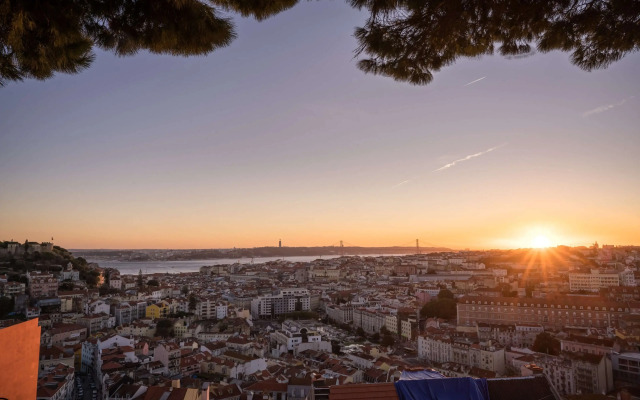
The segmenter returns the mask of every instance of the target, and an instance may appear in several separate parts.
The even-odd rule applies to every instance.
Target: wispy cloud
[[[476,83],[486,78],[486,76],[484,76],[480,78],[472,81],[464,85],[464,86],[468,86]]]
[[[441,171],[450,168],[459,163],[469,160],[473,158],[478,157],[491,152],[497,149],[506,145],[507,143],[502,144],[477,153],[469,155],[465,157],[444,165],[436,170],[431,171],[431,173]],[[419,175],[412,176],[407,179],[400,182],[392,186],[391,185],[391,189],[395,189],[413,182],[418,180],[424,174],[417,174]]]
[[[622,100],[616,103],[612,103],[607,105],[600,106],[594,109],[585,112],[581,115],[585,118],[590,116],[596,114],[602,113],[624,104],[629,100],[635,97],[636,96],[632,96],[630,97]]]
[[[411,179],[407,179],[392,186],[391,188],[395,188],[394,189],[407,184],[411,182]]]
[[[505,143],[498,146],[490,148],[484,151],[469,155],[465,157],[454,161],[450,163],[446,164],[439,168],[433,171],[436,172],[441,171],[452,167],[461,162],[467,161],[473,158],[481,156],[491,152],[497,149],[506,145],[506,143]]]

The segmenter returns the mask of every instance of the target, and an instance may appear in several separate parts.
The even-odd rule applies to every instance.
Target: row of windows
[[[506,322],[514,321],[515,322],[536,322],[535,316],[524,316],[520,315],[517,319],[512,318],[508,318],[500,314],[494,316],[487,314],[479,314],[472,317],[467,315],[461,315],[459,318],[469,324],[476,321],[491,320],[503,320]],[[601,320],[599,319],[594,321],[593,319],[589,320],[583,318],[579,319],[576,317],[566,317],[558,316],[557,318],[553,318],[551,321],[545,316],[542,321],[537,322],[551,322],[556,324],[569,323],[580,323],[584,325],[588,323],[595,326],[608,326],[609,322],[605,319]]]
[[[478,301],[477,305],[482,305],[482,304],[486,305],[490,304],[491,305],[501,305],[499,301],[497,304],[493,302],[486,302]],[[527,303],[522,304],[520,303],[515,303],[518,307],[522,306],[526,307],[530,306],[531,307],[536,307],[536,305],[532,304],[528,305]],[[505,302],[501,304],[507,307],[507,305],[514,306],[514,303],[509,303]],[[557,308],[561,309],[563,307],[559,305],[556,307],[552,303],[551,308]],[[610,307],[608,311],[615,311],[614,307]],[[591,311],[592,307],[591,306],[587,306],[586,309]],[[618,308],[617,311],[622,313],[623,309],[622,308]],[[606,311],[608,307],[602,307],[602,311]],[[548,305],[544,303],[543,308],[548,308]],[[569,306],[565,304],[564,309],[569,309]],[[600,307],[593,308],[597,311],[600,311]],[[623,311],[627,312],[630,310],[626,307]],[[585,309],[584,306],[579,306],[579,309]],[[476,301],[471,301],[471,304],[476,304]],[[537,304],[538,308],[541,308],[541,304]],[[575,305],[570,308],[572,309],[576,309]],[[468,300],[465,304],[469,304]]]
[[[506,309],[502,310],[501,308],[497,308],[497,312],[507,312],[509,311],[514,312],[514,309]],[[524,314],[528,314],[530,312],[535,315],[535,310],[531,310],[524,309]],[[477,311],[488,311],[490,310],[486,307],[483,308],[479,306]],[[607,316],[599,313],[598,314],[594,314],[596,318],[601,318]],[[583,317],[586,315],[582,311],[579,316]],[[472,306],[470,311],[476,311],[476,308]],[[569,311],[565,311],[565,315],[570,316]],[[592,317],[592,313],[587,313],[587,317]],[[490,309],[491,312],[496,312],[492,306]],[[571,313],[574,317],[578,315],[576,312]],[[541,311],[539,309],[536,315],[541,315]],[[551,311],[551,315],[555,315],[555,311]],[[544,315],[548,315],[548,313],[545,309]],[[558,315],[561,315],[562,311],[558,311]]]

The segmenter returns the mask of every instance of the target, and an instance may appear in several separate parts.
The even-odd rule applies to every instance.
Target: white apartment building
[[[59,276],[59,280],[62,281],[68,280],[77,281],[79,280],[79,271],[77,270],[73,270],[73,267],[71,263],[68,263],[64,270],[60,272]]]
[[[318,343],[322,342],[322,338],[319,332],[296,321],[287,320],[283,322],[282,329],[274,332],[270,334],[270,338],[272,349],[272,355],[277,357],[282,353],[295,350],[298,346],[304,343]]]
[[[122,289],[122,280],[120,276],[119,275],[115,275],[111,277],[110,278],[109,283],[110,287],[114,288],[119,290]]]
[[[253,318],[261,318],[277,316],[297,311],[306,311],[310,310],[310,294],[308,289],[300,288],[292,288],[288,289],[282,289],[279,294],[273,295],[261,296],[251,301],[251,313]]]
[[[532,363],[542,368],[545,374],[562,395],[581,393],[607,393],[613,386],[612,362],[606,355],[583,354],[577,354],[565,353],[561,356],[553,356],[537,353],[531,356],[520,357],[512,360],[512,366],[521,371],[523,366]]]
[[[385,320],[385,326],[388,331],[395,334],[398,334],[398,318],[397,314],[391,313],[386,315]]]
[[[110,314],[110,304],[101,299],[100,299],[90,302],[85,305],[85,310],[84,310],[86,314],[98,314],[102,313],[106,314]]]
[[[448,336],[432,335],[434,336],[418,336],[418,357],[424,359],[430,360],[431,362],[442,363],[452,361],[453,356],[452,347],[453,340]]]
[[[384,313],[377,309],[363,308],[356,308],[353,312],[353,323],[356,328],[362,328],[367,334],[371,334],[378,333],[382,327],[386,325],[386,317],[389,313]]]
[[[209,298],[203,298],[197,303],[195,312],[197,316],[203,319],[223,319],[227,317],[228,309],[227,304],[221,303],[215,299]]]
[[[351,305],[335,305],[333,304],[326,307],[326,312],[329,319],[334,321],[339,324],[351,324],[353,321],[353,311],[354,307]]]
[[[544,332],[543,325],[531,324],[499,325],[484,324],[482,323],[477,323],[477,328],[478,338],[481,340],[493,340],[505,346],[526,347],[532,346],[538,334]]]
[[[413,331],[417,326],[417,320],[414,318],[410,318],[406,319],[401,320],[401,336],[409,340],[413,339]]]
[[[418,336],[418,357],[438,363],[454,362],[495,372],[498,374],[504,374],[506,370],[505,365],[505,355],[504,348],[494,345],[490,342],[472,343],[465,340],[454,339],[446,335],[435,335],[431,336]]]
[[[116,325],[118,326],[131,323],[133,321],[132,316],[132,309],[131,305],[127,302],[122,302],[120,303],[111,305],[111,311],[114,316],[116,321]]]
[[[603,288],[615,286],[635,286],[635,280],[633,271],[626,269],[621,272],[614,271],[612,272],[601,272],[595,268],[589,273],[570,273],[569,275],[570,291],[587,291],[596,292]]]
[[[0,282],[0,295],[7,297],[13,297],[20,294],[24,294],[26,287],[24,283],[20,282]]]
[[[87,340],[82,343],[81,364],[81,370],[88,373],[96,378],[96,382],[100,385],[102,373],[102,353],[107,349],[120,347],[126,349],[124,362],[138,362],[138,358],[135,354],[134,345],[134,340],[120,335],[113,335],[104,338]]]

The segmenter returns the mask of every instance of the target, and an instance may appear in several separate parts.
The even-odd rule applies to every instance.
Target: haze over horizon
[[[278,248],[278,245],[262,245],[264,246],[242,247],[231,247],[221,248],[217,247],[187,248],[157,248],[153,247],[145,248],[76,248],[68,247],[67,250],[94,251],[112,251],[116,250],[131,251],[139,250],[144,251],[158,250],[165,251],[175,250],[179,251],[186,250],[227,250],[240,249],[267,248]],[[420,245],[421,252],[429,249],[442,248],[447,248],[453,251],[476,251],[499,250],[523,250],[530,249],[537,250],[538,248],[530,246],[526,247],[502,248],[472,248],[468,247],[450,248],[445,246],[431,245]],[[345,246],[345,248],[361,248],[365,249],[372,248],[400,248],[415,249],[415,244],[412,246],[408,244],[404,245],[390,245],[368,246]],[[331,245],[287,246],[283,245],[282,248],[334,248],[339,249],[339,246]],[[585,245],[568,246],[560,243],[551,245],[546,247],[550,248],[566,246],[567,247],[592,247],[593,243]],[[605,245],[626,246],[638,246],[631,244],[626,245],[621,244],[604,243]],[[603,245],[601,242],[597,244]],[[65,246],[60,246],[64,248]]]
[[[63,247],[76,249],[209,248],[256,247],[276,244],[280,237],[287,246],[327,246],[343,240],[356,246],[374,247],[415,242],[453,248],[524,248],[539,245],[640,244],[640,78],[640,53],[631,54],[606,69],[585,72],[570,64],[568,53],[554,52],[511,60],[498,56],[463,59],[435,74],[432,84],[418,87],[362,73],[355,68],[353,28],[364,23],[364,14],[341,2],[308,2],[261,22],[237,17],[238,39],[230,46],[205,57],[179,58],[142,53],[125,59],[100,51],[92,68],[78,75],[59,75],[47,81],[12,82],[0,91],[0,240],[46,240],[53,236]]]

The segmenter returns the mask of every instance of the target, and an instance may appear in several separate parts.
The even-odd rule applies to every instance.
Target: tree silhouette
[[[425,317],[429,318],[433,317],[447,319],[452,319],[456,317],[457,313],[457,304],[455,300],[450,298],[439,298],[433,299],[427,303],[421,308],[420,313],[421,317]]]
[[[448,289],[444,288],[440,290],[437,296],[437,297],[439,300],[446,299],[454,299],[454,294]]]
[[[547,332],[542,332],[537,335],[533,345],[531,349],[537,352],[546,353],[552,355],[557,355],[560,353],[561,345],[560,341]]]
[[[571,52],[571,62],[586,70],[605,67],[630,52],[637,51],[640,45],[640,2],[635,0],[469,0],[348,0],[352,7],[370,11],[364,26],[356,29],[355,35],[359,43],[356,53],[365,57],[357,65],[364,72],[383,75],[414,84],[425,84],[433,80],[433,73],[463,57],[476,57],[497,51],[502,55],[516,57],[530,55],[534,49],[541,52],[556,50]],[[294,6],[299,0],[108,0],[67,0],[62,3],[51,0],[35,1],[0,1],[0,86],[9,81],[50,78],[54,73],[77,73],[90,66],[95,57],[92,48],[97,47],[126,57],[144,49],[153,53],[184,56],[203,55],[230,44],[236,36],[232,19],[220,16],[225,11],[261,20]]]
[[[13,311],[14,307],[14,302],[13,298],[8,297],[0,296],[0,318],[4,318],[5,316]]]
[[[571,62],[587,71],[605,66],[640,48],[640,3],[634,0],[550,0],[541,2],[526,0],[350,0],[353,7],[369,9],[370,15],[364,27],[356,29],[355,35],[360,44],[357,53],[370,56],[359,61],[358,67],[365,72],[383,75],[415,84],[425,84],[433,79],[432,72],[453,63],[460,57],[476,57],[493,53],[497,49],[500,54],[507,56],[519,56],[531,54],[534,45],[540,53],[554,50],[571,51]]]
[[[385,334],[382,339],[381,344],[383,346],[387,346],[385,347],[392,346],[395,344],[395,340],[393,336],[390,334]]]
[[[174,335],[173,322],[169,319],[159,319],[156,325],[156,329],[155,336],[166,337],[173,337]]]
[[[189,297],[188,307],[190,311],[194,311],[197,307],[198,299],[194,294],[191,294]]]

